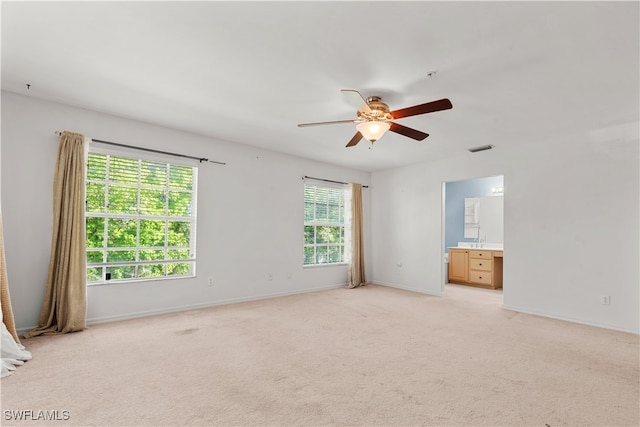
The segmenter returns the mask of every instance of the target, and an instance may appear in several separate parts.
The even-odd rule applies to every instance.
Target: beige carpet
[[[357,289],[340,289],[92,326],[87,331],[61,336],[22,340],[34,358],[2,381],[2,425],[160,426],[165,425],[267,425],[271,426],[324,425],[410,426],[418,425],[467,426],[639,426],[639,336],[501,310],[501,292],[447,285],[448,297],[435,297],[372,285]],[[35,418],[40,410],[69,420],[18,422],[12,416],[30,410]]]

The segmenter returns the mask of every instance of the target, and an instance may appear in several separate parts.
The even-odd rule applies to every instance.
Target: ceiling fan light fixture
[[[366,121],[358,124],[356,128],[366,139],[373,143],[379,139],[390,129],[390,125],[388,122],[380,121]]]

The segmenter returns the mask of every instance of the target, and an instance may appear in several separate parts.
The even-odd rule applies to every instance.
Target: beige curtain
[[[364,255],[363,232],[363,218],[362,195],[362,184],[352,183],[351,186],[352,199],[351,203],[352,219],[351,241],[352,247],[351,263],[349,268],[348,283],[348,288],[355,288],[366,284]]]
[[[16,330],[14,317],[11,302],[8,284],[8,278],[6,270],[6,266],[4,250],[3,231],[1,212],[0,213],[0,303],[2,316],[2,320],[11,335],[17,343],[20,343]]]
[[[84,208],[85,200],[84,191],[85,163],[84,136],[79,134],[65,131],[60,136],[56,168],[54,177],[53,200],[53,223],[51,252],[45,297],[39,318],[38,327],[26,333],[25,338],[46,334],[58,334],[86,330],[86,278],[85,229]]]

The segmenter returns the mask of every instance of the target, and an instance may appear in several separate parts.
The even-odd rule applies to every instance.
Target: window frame
[[[312,181],[308,182],[304,179],[303,190],[303,235],[302,260],[303,268],[311,268],[347,265],[349,256],[350,244],[349,246],[350,234],[350,199],[348,189],[346,185]],[[317,189],[324,189],[324,191],[336,190],[340,192],[341,210],[340,221],[323,220],[316,217],[317,213],[316,207],[317,195]],[[317,235],[318,227],[340,227],[340,240],[338,243],[326,242],[318,242]],[[340,261],[328,262],[318,262],[318,247],[327,247],[327,256],[329,256],[328,248],[335,247],[340,247]],[[314,217],[311,221],[307,219],[307,187],[315,187],[314,194],[314,208],[313,206]],[[306,249],[310,247],[314,247],[313,263],[307,263]],[[314,231],[313,243],[307,243],[307,227],[313,227]],[[329,200],[326,204],[328,212],[329,206]]]
[[[196,165],[177,161],[160,156],[126,152],[98,147],[90,146],[86,154],[85,198],[85,232],[88,231],[89,218],[102,218],[102,246],[90,247],[87,243],[85,260],[87,271],[86,282],[87,286],[92,286],[116,283],[135,283],[140,282],[192,278],[196,277],[196,267],[197,263],[196,246],[198,168]],[[136,213],[108,212],[109,190],[114,187],[136,188]],[[135,224],[135,246],[109,246],[109,219],[124,220],[133,220]],[[113,181],[109,175],[109,157],[121,158],[137,162],[137,180],[136,184]],[[140,246],[140,224],[145,221],[164,221],[164,241],[162,245]],[[157,190],[162,189],[164,202],[164,215],[142,213],[140,193],[144,190]],[[146,185],[141,182],[141,163],[164,165],[167,171],[164,185]],[[174,215],[169,214],[169,201],[171,193],[191,193],[191,202],[188,216]],[[192,173],[191,190],[170,186],[170,166],[190,168]],[[184,222],[189,224],[188,245],[169,245],[170,222]],[[91,183],[104,185],[104,204],[101,212],[89,212],[87,191]],[[105,156],[106,171],[104,180],[89,179],[89,155]],[[131,277],[106,279],[109,268],[133,266]],[[108,261],[109,252],[114,253],[117,251],[135,251],[134,260],[116,260]],[[139,276],[139,268],[146,265],[153,266],[162,266],[162,275]],[[188,272],[181,274],[169,274],[166,266],[170,264],[187,264]],[[140,259],[141,251],[162,251],[162,259]],[[89,273],[92,268],[102,269],[100,280],[89,281]],[[102,262],[89,262],[89,252],[102,253]],[[188,251],[187,256],[170,259],[170,251],[175,255],[180,255],[178,251]]]

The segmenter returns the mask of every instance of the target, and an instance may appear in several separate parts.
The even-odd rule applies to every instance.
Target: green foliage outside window
[[[87,283],[104,281],[107,276],[112,280],[176,276],[193,274],[194,261],[192,235],[194,223],[194,208],[196,169],[192,167],[92,153],[88,157],[86,192],[86,235],[87,257]],[[95,265],[115,262],[119,265]]]

